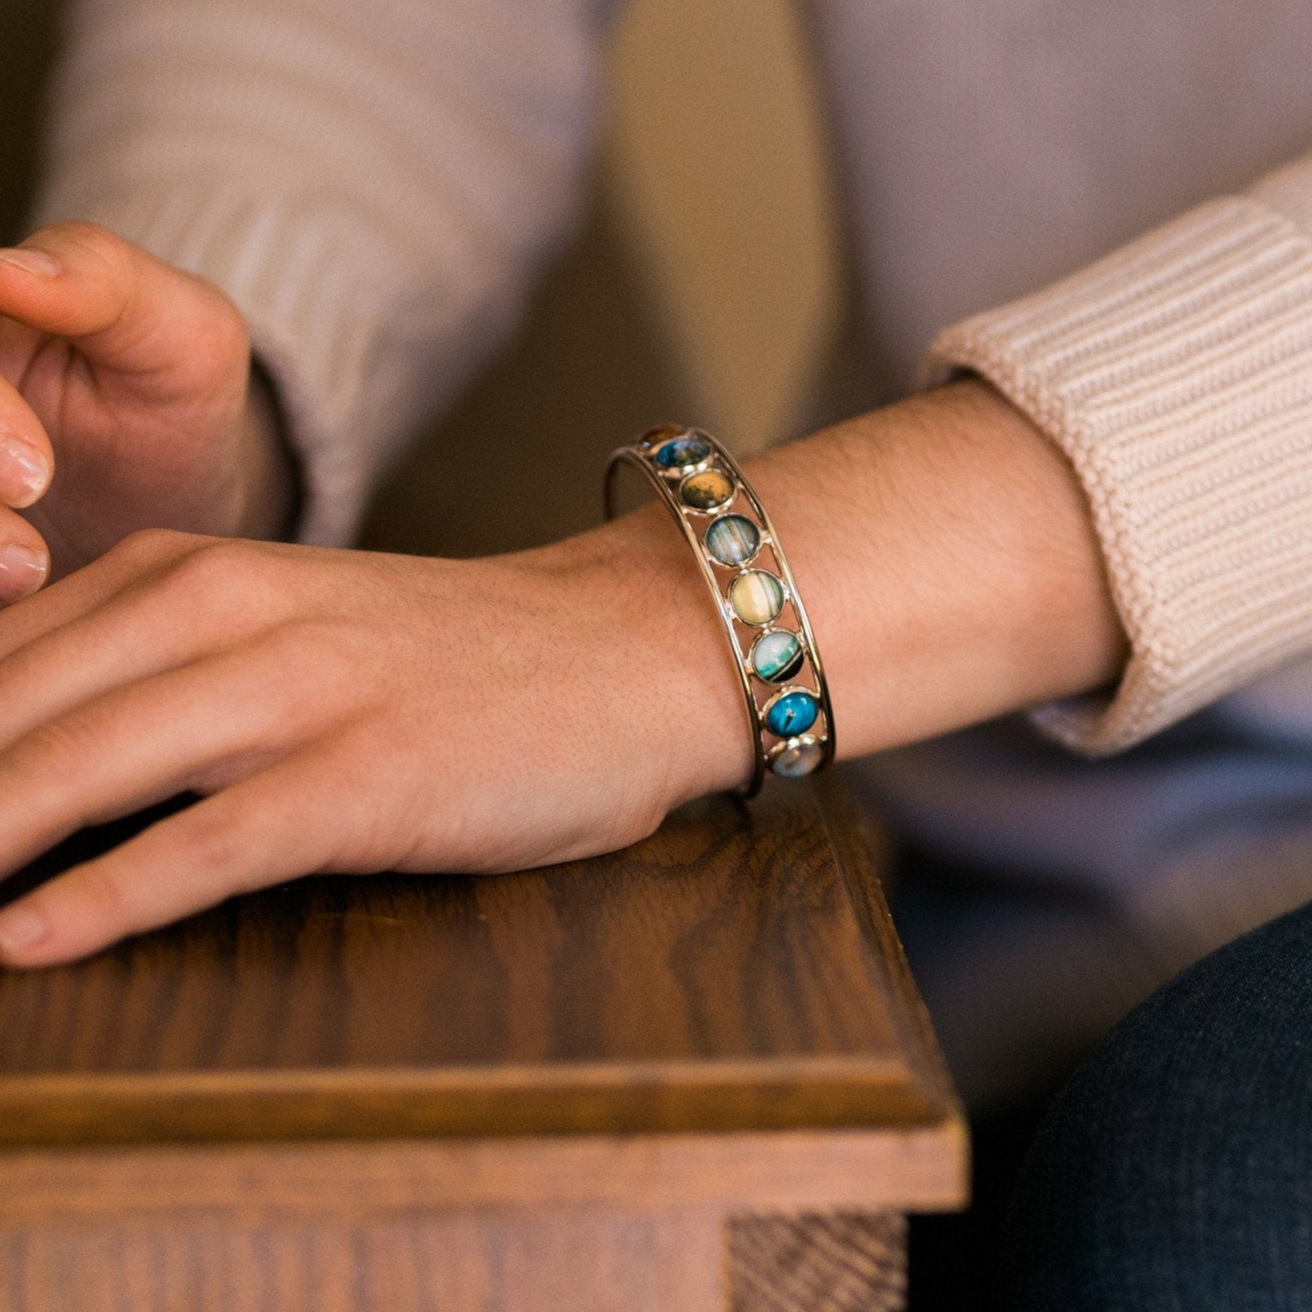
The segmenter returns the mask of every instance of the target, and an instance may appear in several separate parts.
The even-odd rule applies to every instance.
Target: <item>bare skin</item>
[[[49,538],[90,553],[93,562],[0,614],[0,873],[12,870],[69,832],[189,788],[205,799],[0,912],[0,960],[17,967],[63,962],[253,888],[314,871],[501,871],[612,851],[646,835],[682,800],[739,783],[751,772],[751,749],[724,636],[686,546],[657,504],[546,548],[475,561],[449,561],[231,540],[225,525],[132,534],[103,553],[80,519],[98,510],[91,500],[54,501],[61,471],[43,502]],[[1125,660],[1125,645],[1075,476],[1055,448],[987,385],[968,380],[835,426],[746,467],[787,548],[828,668],[841,754],[861,755],[1111,681]],[[276,521],[286,497],[259,498],[242,462],[271,449],[266,419],[246,406],[243,333],[231,333],[202,393],[161,361],[152,394],[122,402],[115,419],[153,434],[161,395],[211,433],[199,448],[227,453],[207,475],[232,491],[228,512]],[[179,331],[209,339],[206,314],[229,315],[220,297],[163,336],[151,326],[190,295],[164,283],[132,294],[114,324],[115,343],[176,342]],[[176,524],[191,489],[181,457],[172,482],[141,472],[130,513]],[[72,422],[49,436],[57,449],[83,440]],[[27,401],[49,430],[58,409]],[[679,689],[680,715],[670,715],[665,689]],[[125,453],[103,450],[107,469]]]
[[[92,224],[60,224],[43,230],[17,251],[0,251],[0,600],[11,601],[95,559],[133,530],[163,526],[217,534],[262,537],[277,533],[287,521],[292,473],[260,394],[251,392],[247,328],[235,307],[215,286],[176,270]],[[15,559],[7,570],[3,546],[18,546],[31,553],[32,565]],[[6,438],[19,443],[17,459],[6,450]]]

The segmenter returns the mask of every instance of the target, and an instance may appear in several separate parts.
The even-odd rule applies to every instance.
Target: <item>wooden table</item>
[[[711,798],[678,811],[652,839],[611,857],[507,877],[312,879],[243,899],[70,968],[0,978],[0,1311],[7,1312],[448,1312],[870,1312],[902,1304],[905,1212],[956,1207],[964,1200],[966,1151],[962,1122],[904,965],[869,858],[866,835],[836,780],[790,787],[772,783],[754,804]],[[66,862],[104,837],[91,834],[44,864]]]

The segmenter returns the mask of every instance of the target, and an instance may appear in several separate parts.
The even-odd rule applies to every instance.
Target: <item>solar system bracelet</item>
[[[835,752],[833,717],[820,656],[801,598],[771,522],[738,465],[718,441],[700,429],[666,426],[647,431],[636,443],[614,450],[608,460],[605,479],[605,512],[608,520],[615,514],[615,477],[621,462],[637,466],[657,490],[691,546],[725,626],[741,680],[754,746],[755,764],[751,781],[734,791],[746,798],[760,791],[767,767],[780,778],[800,778],[830,763]]]

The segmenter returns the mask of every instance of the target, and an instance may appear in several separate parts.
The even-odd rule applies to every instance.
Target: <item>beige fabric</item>
[[[279,383],[308,477],[303,541],[340,545],[353,537],[366,496],[380,470],[436,409],[447,403],[513,323],[531,278],[578,208],[578,179],[593,120],[595,23],[589,0],[537,0],[532,4],[410,0],[88,0],[74,8],[69,44],[55,88],[50,164],[34,222],[73,217],[97,220],[224,287],[247,316],[255,346]]]
[[[875,334],[870,373],[893,390],[906,384],[905,365],[951,317],[1006,301],[937,338],[929,372],[973,367],[993,378],[1068,452],[1088,490],[1117,600],[1134,642],[1134,657],[1116,697],[1045,709],[1041,720],[1074,747],[1114,751],[1312,647],[1312,252],[1303,226],[1312,210],[1312,169],[1294,164],[1232,197],[1212,201],[1043,292],[1012,300],[1218,189],[1231,190],[1312,141],[1312,93],[1305,73],[1312,9],[1283,0],[1168,0],[1152,6],[816,0],[818,44],[833,82],[837,135],[846,163],[858,277]],[[306,541],[348,541],[377,469],[430,411],[449,398],[512,319],[533,271],[574,208],[589,129],[601,5],[575,0],[260,0],[82,0],[63,80],[42,217],[95,217],[230,290],[282,388],[310,478]]]
[[[1312,266],[1312,243],[1295,223],[1255,199],[1235,197],[1210,202],[1044,291],[958,324],[935,339],[926,368],[929,382],[965,366],[988,377],[1066,451],[1086,488],[1118,606],[1132,643],[1132,659],[1113,702],[1093,697],[1039,712],[1046,727],[1085,751],[1121,749],[1305,650],[1312,624]]]

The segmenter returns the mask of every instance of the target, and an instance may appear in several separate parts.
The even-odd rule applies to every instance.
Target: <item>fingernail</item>
[[[38,909],[19,904],[0,913],[0,952],[7,953],[21,951],[37,943],[47,935],[50,927],[46,918]]]
[[[48,559],[44,554],[17,544],[8,544],[0,547],[0,600],[15,601],[36,590],[44,579],[48,571]]]
[[[62,266],[53,256],[34,248],[8,248],[0,250],[0,261],[22,269],[32,274],[45,278],[57,277],[62,271]]]
[[[21,436],[11,433],[0,434],[0,489],[7,504],[17,508],[24,508],[32,504],[46,488],[50,477],[50,463],[44,452]]]

